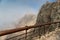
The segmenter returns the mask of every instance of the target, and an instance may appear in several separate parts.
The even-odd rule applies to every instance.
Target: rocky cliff
[[[52,2],[52,3],[49,2],[43,5],[37,17],[37,20],[36,20],[36,26],[38,24],[48,23],[48,22],[57,22],[57,21],[60,21],[60,2],[58,3],[58,2]],[[60,25],[59,24],[53,24],[53,25],[46,25],[45,28],[47,29],[45,30],[46,33],[45,34],[49,32],[49,33],[52,32],[60,28],[59,27]],[[51,35],[49,38],[45,39],[43,37],[41,40],[46,40],[50,38],[53,37],[52,39],[49,40],[60,40],[59,38],[60,36],[58,38],[57,37],[54,38],[54,36]],[[42,30],[40,32],[43,32],[41,33],[42,36],[44,34],[44,31],[43,28],[37,28],[35,29],[37,32],[38,30]],[[53,35],[58,36],[59,34],[55,34],[55,33]],[[55,39],[55,38],[57,38],[57,39]],[[59,31],[60,34],[60,31]],[[56,32],[57,33],[57,32]],[[54,39],[53,39],[54,38]]]
[[[38,15],[36,23],[43,23],[50,22],[59,21],[60,19],[60,3],[54,2],[52,3],[47,3],[43,5]]]

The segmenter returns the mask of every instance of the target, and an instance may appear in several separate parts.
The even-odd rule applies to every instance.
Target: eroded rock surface
[[[60,21],[60,2],[58,3],[59,2],[55,2],[51,3],[47,3],[43,5],[37,17],[36,24],[37,26],[37,24],[41,24],[51,22],[56,22]],[[39,31],[42,32],[41,35],[44,35],[53,31],[55,31],[55,30],[60,28],[60,26],[59,28],[60,24],[55,24],[51,25],[46,25],[46,26],[34,29],[37,31],[40,30],[42,31]],[[51,40],[59,40],[60,40],[60,39],[59,39],[60,36],[57,35],[60,35],[58,34],[56,35],[55,33],[54,35],[54,36],[53,36],[52,36],[46,39],[47,40],[48,39],[50,38],[52,39],[49,39]],[[44,31],[44,27],[46,28],[45,30],[45,34]],[[56,37],[54,39],[54,37],[55,36],[58,36],[58,37],[58,38]],[[42,40],[42,39],[45,40],[44,38],[40,39]],[[57,33],[57,32],[56,31],[56,33]],[[60,33],[60,32],[59,31],[59,33]],[[53,37],[53,38],[52,38],[51,37]],[[38,33],[39,33],[39,32],[38,32]],[[56,38],[57,38],[57,39],[56,39]]]

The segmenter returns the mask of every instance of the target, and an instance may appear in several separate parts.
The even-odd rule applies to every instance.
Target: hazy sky
[[[46,2],[46,0],[0,0],[0,30],[1,28],[6,28],[5,25],[11,24],[11,23],[15,22],[24,15],[29,13],[37,14],[37,12],[38,12],[42,4]],[[52,0],[49,0],[52,1]],[[54,1],[54,0],[53,1]]]

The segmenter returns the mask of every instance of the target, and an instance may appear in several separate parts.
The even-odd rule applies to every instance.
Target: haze
[[[46,0],[0,0],[0,31],[1,29],[6,29],[6,28],[14,28],[14,27],[12,27],[14,24],[15,23],[18,22],[18,19],[22,18],[26,14],[32,13],[35,14],[35,15],[38,14],[38,12],[40,9],[41,8],[42,4],[46,3]],[[49,0],[51,2],[55,1],[55,0],[52,1],[52,0]],[[10,25],[10,26],[9,26]],[[12,26],[11,26],[12,25]]]

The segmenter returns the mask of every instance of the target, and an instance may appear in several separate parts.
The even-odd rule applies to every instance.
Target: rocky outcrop
[[[57,22],[57,21],[60,21],[60,2],[58,3],[59,2],[47,3],[43,5],[37,17],[37,20],[36,20],[36,25],[38,25],[38,24],[48,23],[48,22]],[[37,28],[35,29],[36,31],[42,30],[40,32],[42,32],[40,35],[45,35],[46,33],[49,33],[49,32],[55,31],[56,29],[58,29],[60,25],[59,24],[47,25],[43,27]],[[44,27],[45,27],[45,33],[44,33]],[[39,32],[38,32],[39,33]],[[54,40],[54,39],[53,39]]]

